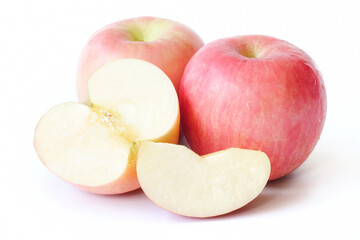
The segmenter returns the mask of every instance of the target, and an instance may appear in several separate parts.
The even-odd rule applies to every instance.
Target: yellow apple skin
[[[97,31],[90,39],[83,50],[78,64],[77,77],[77,93],[79,102],[88,103],[88,90],[87,83],[90,76],[97,68],[111,61],[124,58],[134,58],[147,61],[159,67],[171,80],[177,92],[178,91],[183,72],[187,63],[190,59],[204,44],[200,37],[192,30],[183,24],[166,19],[153,17],[141,17],[137,18],[128,19],[113,23]]]

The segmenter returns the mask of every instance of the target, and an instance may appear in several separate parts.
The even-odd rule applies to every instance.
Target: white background
[[[360,133],[360,91],[360,1],[288,1],[242,1],[238,0],[204,1],[189,0],[174,1],[146,0],[56,1],[0,1],[0,163],[0,239],[144,239],[149,237],[160,239],[360,239],[359,227],[360,201],[360,142],[358,137]],[[38,159],[32,145],[34,129],[41,115],[54,105],[66,101],[76,101],[75,86],[75,76],[78,57],[88,38],[99,28],[114,21],[145,15],[149,15],[173,19],[191,27],[207,42],[224,37],[248,34],[265,34],[286,40],[305,50],[316,62],[323,75],[328,95],[328,113],[323,133],[317,146],[307,161],[294,173],[280,180],[271,182],[257,199],[242,209],[221,217],[206,219],[195,219],[178,216],[160,208],[147,199],[141,190],[117,196],[100,196],[83,192],[72,187],[51,174]]]

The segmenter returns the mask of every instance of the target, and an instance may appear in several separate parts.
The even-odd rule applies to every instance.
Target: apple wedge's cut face
[[[141,187],[147,196],[159,206],[174,213],[186,216],[195,217],[210,217],[224,214],[240,208],[245,205],[258,196],[265,186],[269,178],[270,172],[270,161],[265,153],[258,151],[233,148],[203,156],[199,156],[186,147],[178,145],[162,143],[144,142],[140,147],[137,164],[137,174]]]
[[[136,158],[138,145],[144,140],[161,141],[173,143],[178,143],[179,121],[179,107],[176,92],[170,80],[158,67],[145,61],[133,59],[121,59],[107,64],[99,68],[89,79],[89,94],[91,102],[90,106],[77,103],[63,103],[52,108],[42,117],[35,131],[34,145],[40,159],[50,170],[63,179],[87,191],[105,194],[115,194],[133,190],[139,187],[136,175]]]

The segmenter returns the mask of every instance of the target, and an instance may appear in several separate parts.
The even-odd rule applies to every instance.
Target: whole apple
[[[181,78],[186,65],[195,52],[204,44],[200,37],[194,31],[182,24],[167,19],[151,17],[139,17],[116,22],[104,27],[95,33],[90,39],[83,50],[79,61],[77,75],[77,93],[79,102],[89,103],[88,90],[87,82],[91,74],[99,67],[111,61],[123,58],[134,58],[147,61],[159,67],[172,81],[176,90],[178,91]]]
[[[325,120],[327,104],[325,87],[320,73],[314,62],[305,52],[288,42],[267,36],[255,35],[239,36],[217,40],[210,43],[201,48],[190,60],[186,68],[181,82],[179,96],[183,131],[191,148],[200,155],[206,154],[232,147],[236,147],[263,151],[269,156],[271,163],[271,169],[270,180],[276,179],[288,174],[293,171],[305,161],[314,148],[321,134]]]

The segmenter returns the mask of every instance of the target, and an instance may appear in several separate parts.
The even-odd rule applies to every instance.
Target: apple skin
[[[113,23],[97,31],[90,39],[83,50],[78,64],[77,77],[77,93],[79,102],[89,103],[87,86],[87,82],[91,74],[98,68],[106,63],[117,59],[126,58],[135,58],[147,61],[159,67],[172,81],[177,92],[178,90],[182,75],[186,65],[190,59],[204,44],[200,37],[194,31],[182,24],[167,19],[151,17],[140,17],[136,18],[128,19]]]
[[[202,155],[234,147],[264,151],[269,156],[271,164],[270,180],[277,179],[290,173],[300,166],[311,153],[320,137],[325,121],[327,105],[325,86],[320,73],[314,62],[304,51],[285,41],[267,36],[257,35],[249,35],[220,39],[207,44],[196,53],[189,62],[186,68],[181,82],[179,96],[181,112],[181,122],[184,134],[190,146],[197,154]]]

